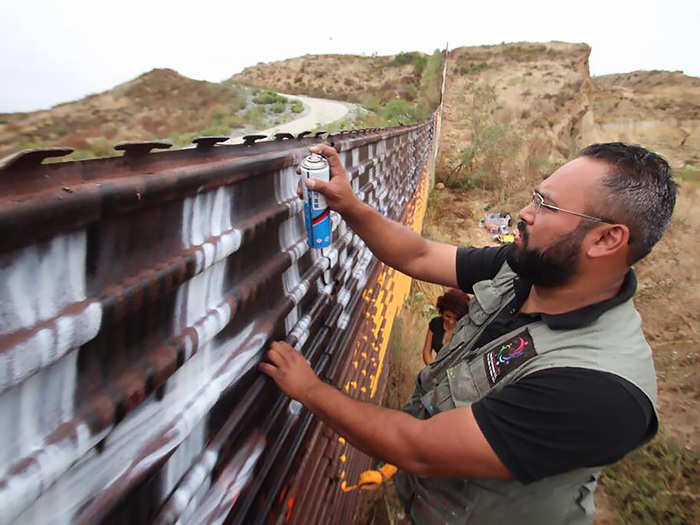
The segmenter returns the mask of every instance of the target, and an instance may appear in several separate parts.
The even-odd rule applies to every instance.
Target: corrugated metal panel
[[[285,339],[302,351],[319,373],[357,398],[378,400],[383,394],[385,350],[393,318],[408,289],[408,278],[378,264],[361,240],[334,214],[334,244],[326,250],[307,250],[295,168],[316,137],[234,146],[201,145],[196,149],[148,154],[153,145],[127,145],[124,157],[42,165],[43,152],[16,156],[0,165],[0,426],[0,523],[153,523],[258,523],[269,520],[308,522],[349,520],[355,497],[338,491],[342,474],[355,476],[368,465],[368,458],[341,443],[255,369],[270,340]],[[433,154],[433,121],[416,126],[338,134],[328,138],[338,149],[358,195],[385,215],[421,227]]]

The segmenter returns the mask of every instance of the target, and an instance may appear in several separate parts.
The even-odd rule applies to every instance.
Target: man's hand
[[[335,149],[325,144],[320,144],[309,148],[311,152],[323,155],[329,163],[331,177],[329,182],[324,182],[314,179],[307,181],[307,188],[321,193],[326,197],[329,207],[342,215],[348,227],[361,238],[376,257],[384,263],[414,278],[451,287],[457,287],[456,259],[457,247],[452,245],[426,240],[409,228],[385,217],[368,205],[364,203],[354,194],[345,170]]]
[[[310,152],[323,155],[329,163],[330,173],[330,181],[326,182],[315,179],[309,179],[305,181],[309,190],[317,191],[325,196],[329,207],[342,215],[349,211],[351,208],[359,202],[352,189],[349,179],[345,170],[340,161],[337,151],[333,148],[325,144],[319,144],[309,148]]]
[[[315,386],[324,384],[316,375],[302,355],[288,344],[281,341],[275,341],[271,345],[266,355],[267,362],[259,363],[259,370],[270,376],[281,390],[290,397],[305,404],[304,396],[309,394]]]

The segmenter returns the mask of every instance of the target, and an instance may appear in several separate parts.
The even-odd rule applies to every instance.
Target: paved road
[[[311,130],[321,125],[339,120],[346,116],[356,105],[346,102],[296,95],[281,94],[291,99],[299,99],[305,104],[305,110],[298,119],[264,130],[254,133],[271,136],[276,133],[291,133],[295,135],[303,131]],[[240,134],[234,134],[228,143],[242,143],[242,136],[248,134],[252,134],[252,132],[247,132]]]

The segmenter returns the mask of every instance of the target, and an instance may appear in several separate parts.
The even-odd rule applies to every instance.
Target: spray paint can
[[[304,195],[304,212],[306,225],[308,246],[312,248],[321,248],[328,247],[331,243],[331,225],[330,212],[326,199],[321,193],[309,190],[304,183],[303,187]],[[323,156],[316,154],[311,154],[305,157],[301,165],[301,173],[302,177],[322,180],[326,182],[330,181],[330,174],[328,162]]]

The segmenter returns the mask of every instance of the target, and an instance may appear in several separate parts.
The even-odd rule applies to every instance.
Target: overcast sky
[[[280,2],[276,1],[246,2],[127,0],[106,3],[99,0],[38,0],[19,2],[3,1],[0,6],[0,112],[36,110],[111,88],[156,67],[168,67],[193,78],[219,82],[255,63],[291,58],[309,53],[390,54],[412,50],[431,52],[449,42],[450,47],[522,41],[543,42],[554,40],[588,43],[592,48],[590,67],[593,75],[648,69],[682,70],[687,74],[700,77],[700,0],[590,0],[575,3],[556,0],[453,2],[432,0],[415,3],[421,7],[407,7],[408,2],[368,1]]]

